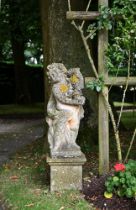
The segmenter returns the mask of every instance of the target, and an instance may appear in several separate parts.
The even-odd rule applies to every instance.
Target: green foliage
[[[124,112],[122,115],[122,121],[126,128],[130,130],[134,130],[136,126],[136,112],[134,111],[130,112]]]
[[[124,0],[126,1],[122,0],[114,0],[113,2],[113,6],[112,10],[113,14],[121,14],[126,16],[129,15],[135,15],[136,13],[136,1],[134,0]]]
[[[16,35],[15,33],[14,36],[19,39],[23,37],[23,39],[30,39],[28,38],[34,39],[38,37],[36,36],[40,36],[39,32],[40,28],[39,29],[40,23],[40,17],[39,8],[39,4],[38,0],[28,0],[30,1],[24,0],[19,0],[15,1],[11,0],[5,1],[7,0],[3,0],[2,3],[1,7],[0,20],[1,18],[0,24],[3,28],[2,27],[1,34],[3,31],[4,36],[9,35],[10,35],[11,32],[15,32],[16,30]],[[19,31],[17,31],[18,28]]]
[[[114,193],[120,197],[122,197],[124,196],[128,198],[135,198],[136,194],[136,161],[132,160],[129,160],[127,164],[123,165],[125,166],[125,170],[117,170],[115,171],[113,176],[107,178],[105,185],[107,193]]]
[[[136,24],[134,19],[135,18],[131,16],[125,18],[124,21],[118,21],[116,24],[116,28],[115,33],[112,37],[111,35],[111,43],[108,48],[107,53],[107,67],[108,71],[113,71],[118,69],[117,75],[120,71],[126,69],[126,76],[129,64],[129,61],[130,59],[131,75],[134,75],[136,72],[135,68],[136,60],[135,55],[136,37]]]
[[[89,38],[92,39],[94,38],[96,34],[97,28],[95,23],[93,23],[89,25],[87,31],[89,34]]]
[[[103,76],[100,76],[99,78],[92,81],[93,82],[88,82],[86,85],[86,87],[96,91],[97,92],[101,92],[104,86],[104,81]]]
[[[112,19],[110,19],[110,17],[112,14],[111,15],[111,10],[107,7],[103,5],[102,4],[99,8],[100,15],[99,16],[97,19],[98,19],[98,25],[97,29],[99,30],[104,29],[111,30],[112,28]]]
[[[29,57],[34,57],[39,59],[40,56],[42,52],[41,51],[41,39],[42,41],[41,32],[41,26],[40,22],[41,22],[40,16],[39,1],[37,0],[19,0],[15,1],[11,0],[2,0],[0,15],[0,47],[2,48],[3,60],[11,61],[12,57],[12,53],[10,53],[10,57],[7,50],[12,51],[12,48],[11,43],[13,38],[19,41],[23,41],[25,44],[25,52],[26,60],[30,61],[29,60]],[[29,56],[28,55],[28,50],[29,51]]]
[[[128,72],[128,63],[130,60],[130,75],[136,75],[136,67],[135,69],[136,63],[136,24],[135,20],[136,8],[136,1],[134,0],[114,0],[112,4],[111,8],[101,5],[99,8],[100,15],[97,19],[97,23],[98,24],[94,23],[88,26],[87,32],[91,35],[90,36],[88,35],[90,39],[93,39],[96,34],[96,30],[97,31],[104,29],[108,30],[112,30],[112,33],[110,33],[110,39],[108,49],[106,53],[106,64],[108,72],[114,74],[118,75],[127,76]]]

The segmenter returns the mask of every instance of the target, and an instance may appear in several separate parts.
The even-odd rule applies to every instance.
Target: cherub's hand
[[[83,105],[85,102],[85,97],[83,96],[79,96],[81,97],[77,97],[79,98],[77,99],[80,105]]]

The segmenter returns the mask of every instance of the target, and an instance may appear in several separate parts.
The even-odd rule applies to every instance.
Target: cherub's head
[[[66,74],[67,70],[63,64],[61,63],[53,63],[47,66],[48,71],[47,73],[48,77],[51,81],[51,82],[55,83],[65,79],[66,78]]]

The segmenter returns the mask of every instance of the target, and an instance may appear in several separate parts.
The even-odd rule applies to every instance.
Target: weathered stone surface
[[[81,73],[79,68],[74,68],[67,70],[62,63],[53,63],[47,66],[48,72],[48,77],[52,85],[52,89],[50,98],[48,103],[47,110],[48,115],[46,119],[49,126],[48,133],[48,140],[50,148],[51,157],[76,157],[81,155],[80,147],[76,144],[76,140],[78,133],[80,122],[84,115],[83,104],[84,106],[85,98],[82,93],[82,90],[84,86],[83,77]]]
[[[83,154],[79,157],[69,158],[53,158],[47,157],[47,161],[50,166],[50,188],[51,192],[56,191],[68,190],[73,189],[78,190],[82,190],[82,165],[85,163],[86,159],[84,155]]]

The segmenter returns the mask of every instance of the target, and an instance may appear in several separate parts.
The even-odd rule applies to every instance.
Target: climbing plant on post
[[[109,126],[108,113],[109,113],[113,127],[114,132],[116,141],[118,158],[118,162],[122,162],[122,156],[118,124],[116,124],[112,110],[108,100],[108,87],[112,85],[122,85],[127,87],[129,85],[136,85],[136,77],[129,77],[131,76],[123,77],[113,77],[109,76],[106,70],[105,59],[105,53],[107,48],[108,42],[108,29],[111,29],[112,26],[108,20],[111,14],[108,8],[108,0],[99,0],[99,6],[101,6],[102,12],[96,11],[92,12],[88,11],[90,7],[91,0],[89,0],[88,4],[85,11],[72,11],[71,4],[70,0],[68,0],[69,11],[67,13],[67,19],[72,20],[72,25],[78,30],[80,34],[89,60],[95,76],[95,78],[85,78],[85,82],[99,93],[99,123],[98,121],[99,127],[99,174],[103,174],[109,171]],[[99,28],[98,37],[98,69],[96,69],[94,62],[92,58],[88,42],[88,38],[93,38],[97,30],[95,25],[91,24],[89,28],[89,35],[86,35],[84,28],[85,20],[95,20],[98,19],[99,23],[98,30]],[[77,24],[75,20],[82,20],[81,24]],[[104,18],[104,23],[103,21]]]

